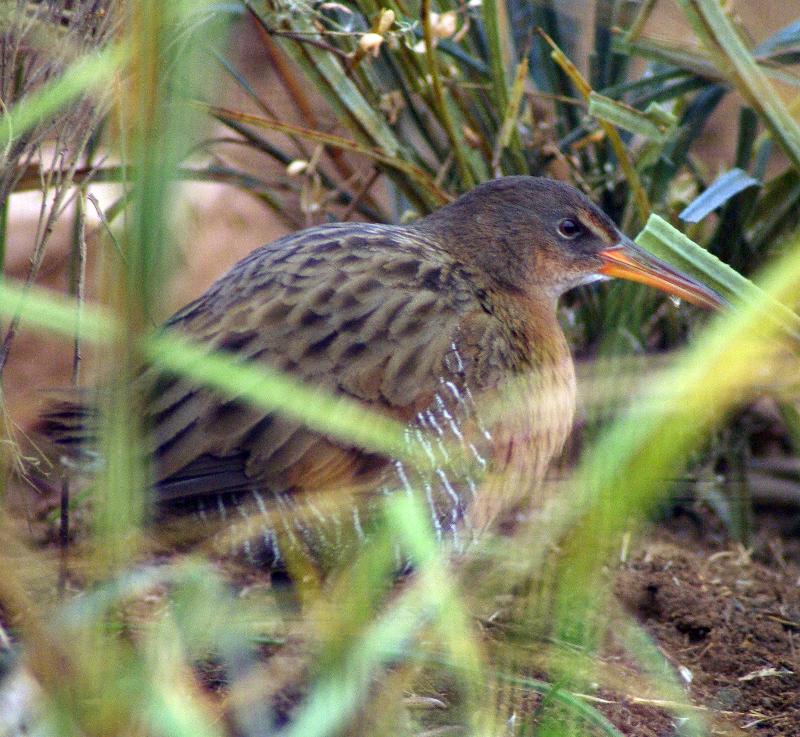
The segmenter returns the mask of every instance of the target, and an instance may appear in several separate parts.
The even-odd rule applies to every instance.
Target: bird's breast
[[[480,530],[490,525],[507,510],[538,505],[542,500],[542,483],[552,461],[562,450],[572,428],[576,404],[576,385],[573,361],[564,335],[557,321],[554,309],[540,310],[528,306],[526,311],[517,308],[516,316],[530,316],[534,319],[519,319],[509,328],[513,337],[509,342],[516,352],[516,357],[503,382],[480,398],[481,412],[492,436],[491,451],[491,469],[469,514],[471,525]]]
[[[485,529],[509,511],[521,508],[535,508],[543,502],[543,481],[553,460],[562,450],[573,425],[575,409],[575,378],[571,359],[546,366],[540,366],[510,381],[492,402],[495,406],[487,410],[487,426],[492,437],[490,470],[469,513],[470,526],[478,531]]]

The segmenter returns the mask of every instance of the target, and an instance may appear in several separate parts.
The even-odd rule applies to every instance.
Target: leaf
[[[800,19],[792,22],[774,34],[757,46],[754,52],[758,55],[766,55],[776,50],[794,44],[800,43]]]
[[[307,138],[325,145],[330,145],[367,156],[391,168],[397,169],[424,186],[434,197],[440,205],[450,201],[451,197],[437,185],[435,181],[422,169],[402,159],[386,154],[383,150],[370,147],[331,133],[327,133],[261,117],[198,102],[197,105],[224,122],[231,120],[242,122],[253,126]]]
[[[717,67],[725,72],[729,80],[761,116],[771,131],[773,136],[796,167],[800,167],[800,125],[796,122],[746,45],[730,19],[722,9],[718,0],[678,0],[699,39],[703,42]]]
[[[675,122],[673,117],[669,124],[664,120],[658,120],[655,116],[639,110],[591,90],[589,97],[589,114],[630,132],[660,143],[665,143]]]
[[[697,223],[713,211],[742,191],[750,187],[762,185],[761,181],[752,177],[740,168],[734,168],[721,175],[700,195],[691,202],[679,215],[680,219],[692,223]]]
[[[780,325],[788,335],[800,342],[800,317],[787,307],[766,295],[762,289],[697,244],[657,215],[653,214],[636,240],[637,244],[681,270],[699,279],[714,289],[733,304],[758,308],[764,319]]]
[[[492,166],[495,176],[501,176],[500,165],[501,152],[509,145],[516,126],[528,71],[528,62],[526,57],[518,65],[508,104],[495,146],[492,161]]]

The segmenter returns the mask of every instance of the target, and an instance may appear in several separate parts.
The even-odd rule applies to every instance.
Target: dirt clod
[[[790,564],[782,568],[756,562],[741,548],[710,550],[701,545],[691,548],[664,532],[664,541],[646,547],[617,575],[616,594],[653,635],[664,652],[692,675],[688,693],[693,702],[723,712],[740,728],[763,737],[800,735],[800,658],[797,651],[800,622],[800,592],[797,587],[798,573]]]

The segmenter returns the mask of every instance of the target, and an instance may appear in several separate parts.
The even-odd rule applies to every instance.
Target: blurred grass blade
[[[494,675],[499,680],[524,690],[528,690],[542,695],[545,699],[560,703],[567,708],[569,712],[573,712],[601,734],[607,737],[624,737],[623,733],[618,730],[601,712],[585,702],[586,697],[582,694],[571,693],[550,683],[529,677],[512,675],[500,672]]]
[[[516,129],[520,108],[528,73],[528,58],[523,58],[517,67],[514,81],[502,124],[498,135],[493,154],[492,165],[492,170],[495,176],[501,176],[500,161],[503,150],[509,146]]]
[[[777,321],[793,339],[800,341],[800,317],[784,305],[769,298],[760,288],[709,252],[699,246],[656,214],[649,218],[645,228],[636,238],[637,244],[680,269],[698,278],[718,292],[732,303],[753,306],[760,305],[767,318]]]
[[[171,332],[159,332],[143,337],[143,354],[162,370],[187,376],[232,396],[241,397],[263,408],[285,413],[319,431],[393,457],[409,456],[402,426],[390,419],[364,408],[360,403],[311,388],[286,374],[258,365],[244,365],[231,356],[221,353],[209,353],[206,348]],[[75,302],[34,287],[27,291],[9,280],[0,283],[0,314],[11,315],[23,304],[26,324],[66,336],[73,336],[77,325],[79,311]],[[108,311],[94,306],[84,305],[80,310],[80,322],[83,340],[105,345],[119,336],[120,327]]]
[[[416,636],[425,625],[430,614],[421,604],[419,586],[413,586],[400,595],[389,610],[351,642],[352,648],[344,655],[344,662],[337,668],[328,668],[312,687],[306,700],[286,729],[277,733],[277,737],[325,737],[346,733],[343,729],[369,697],[370,688],[381,667],[396,660],[396,652],[406,652]]]
[[[613,615],[619,622],[616,634],[624,644],[625,650],[634,657],[659,695],[659,699],[667,710],[673,713],[674,717],[682,721],[680,735],[687,737],[705,737],[706,733],[702,723],[682,687],[673,664],[668,661],[664,654],[653,641],[651,635],[628,613],[620,607]]]
[[[663,121],[657,121],[646,113],[593,91],[589,95],[589,103],[588,112],[592,116],[605,121],[615,126],[659,143],[665,143],[672,128]]]
[[[98,398],[101,415],[98,449],[105,461],[93,499],[93,541],[109,568],[127,565],[139,542],[134,532],[145,521],[146,493],[151,481],[150,460],[143,442],[142,412],[145,396],[135,381],[142,367],[141,340],[162,310],[168,269],[174,262],[176,212],[173,206],[178,167],[187,153],[187,145],[200,132],[195,126],[204,122],[184,103],[201,84],[213,87],[216,79],[196,73],[198,58],[190,53],[193,44],[211,42],[212,24],[197,23],[197,14],[207,2],[140,0],[126,8],[123,25],[130,31],[130,53],[111,117],[120,124],[113,132],[112,142],[123,163],[131,166],[130,196],[119,239],[121,254],[111,250],[104,264],[101,284],[120,327],[102,358],[107,388]]]
[[[450,656],[458,669],[472,683],[480,670],[481,656],[472,634],[468,615],[459,599],[447,570],[448,564],[431,526],[430,518],[417,496],[398,494],[388,500],[386,511],[391,529],[395,530],[403,548],[410,557],[420,578],[420,590],[426,602],[425,608],[436,612],[437,621],[436,626],[450,651]]]
[[[721,175],[700,195],[691,202],[679,215],[679,219],[692,223],[697,223],[713,211],[725,203],[740,192],[750,187],[762,185],[758,179],[752,177],[740,168],[734,168]]]
[[[93,342],[102,344],[114,339],[117,328],[110,314],[102,308],[88,305],[79,306],[75,301],[62,295],[36,287],[25,288],[23,284],[7,279],[0,281],[0,315],[11,316],[18,312],[23,315],[23,323],[70,338],[74,337],[78,324],[85,333],[82,337]]]
[[[738,310],[719,315],[674,366],[647,383],[647,390],[611,428],[605,432],[584,457],[571,480],[569,491],[544,510],[551,532],[561,535],[568,553],[559,569],[559,622],[579,624],[591,615],[577,596],[597,582],[598,560],[611,554],[624,530],[629,529],[633,518],[648,511],[663,496],[676,472],[704,437],[758,379],[754,371],[782,370],[784,364],[770,361],[781,329],[775,320],[764,320],[775,304],[796,294],[800,277],[800,237],[795,237],[787,249],[786,256],[773,266],[764,277],[764,290]],[[624,491],[620,486],[620,479],[625,479]]]
[[[503,12],[497,0],[483,0],[482,7],[482,14],[488,47],[488,56],[491,69],[491,87],[495,105],[498,112],[508,109],[508,87],[506,70],[511,58],[506,43],[507,35],[502,34],[502,19],[500,14]]]
[[[699,39],[701,39],[714,60],[718,68],[729,73],[730,81],[761,115],[776,140],[796,167],[800,168],[800,125],[794,119],[744,42],[730,19],[720,5],[719,0],[678,0]]]
[[[479,701],[482,669],[482,655],[473,631],[469,614],[454,585],[447,558],[432,529],[429,515],[425,511],[418,495],[397,494],[387,501],[386,511],[390,529],[414,564],[422,610],[429,613],[434,628],[454,665],[464,691],[464,699],[467,704],[474,704]],[[467,713],[474,719],[476,710],[470,708]],[[468,732],[474,733],[476,725]]]
[[[308,697],[289,726],[280,733],[280,737],[305,737],[312,734],[321,737],[341,733],[367,698],[380,669],[392,663],[395,668],[416,655],[420,649],[419,635],[433,625],[448,648],[453,672],[465,685],[468,720],[476,718],[480,695],[478,689],[481,659],[467,616],[453,589],[442,555],[421,505],[413,495],[396,494],[387,500],[387,526],[380,544],[393,549],[399,538],[402,555],[407,555],[415,562],[416,574],[394,598],[391,605],[347,643],[347,647],[333,668],[328,668],[313,685]]]
[[[209,353],[206,348],[191,342],[176,333],[165,332],[151,336],[146,340],[145,355],[159,368],[191,379],[261,407],[280,412],[301,421],[312,429],[350,441],[362,447],[392,456],[401,456],[407,454],[402,425],[367,409],[355,401],[317,390],[293,378],[288,374],[273,370],[264,365],[243,364],[232,357],[221,352]]]
[[[19,102],[0,116],[0,163],[5,159],[5,154],[14,141],[42,121],[49,118],[85,93],[101,91],[108,88],[115,75],[128,58],[128,48],[122,44],[116,44],[96,53],[86,55],[78,59],[58,77]]]
[[[754,53],[761,55],[766,55],[782,47],[794,45],[800,43],[800,20],[795,20],[775,33],[756,47]]]

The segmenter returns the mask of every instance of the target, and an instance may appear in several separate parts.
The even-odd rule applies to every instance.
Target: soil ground
[[[749,550],[729,542],[718,520],[709,511],[686,513],[653,526],[613,573],[615,601],[638,620],[672,668],[676,680],[709,735],[753,735],[759,737],[795,737],[800,734],[800,560],[796,552],[797,540],[776,534],[774,515],[766,514],[757,517],[756,542]],[[584,697],[627,737],[677,737],[682,734],[673,706],[648,688],[640,670],[614,641],[613,635],[597,659],[615,672],[614,687],[604,686]],[[273,667],[295,669],[302,680],[303,646],[293,642],[282,649],[269,646],[263,653]],[[270,573],[238,569],[235,579],[243,595],[250,590],[271,586]],[[274,695],[290,713],[305,690],[289,677],[290,687]],[[529,691],[515,696],[515,707],[525,713],[539,713],[541,698]],[[224,701],[225,689],[214,669],[200,669],[208,688]],[[34,525],[35,535],[56,554],[52,523]],[[141,607],[135,604],[133,618],[145,617],[165,592],[160,592]],[[548,672],[536,671],[529,675],[549,682]],[[588,737],[596,733],[581,731],[574,734]],[[40,513],[52,505],[43,503]]]
[[[718,533],[696,527],[694,523],[674,522],[660,529],[618,572],[615,589],[618,598],[637,616],[682,677],[688,697],[721,727],[727,722],[727,734],[747,733],[772,737],[800,735],[800,654],[797,649],[800,630],[800,566],[784,552],[784,541],[768,531],[771,521],[767,516],[759,532],[764,544],[757,554],[724,541]],[[674,733],[651,728],[643,714],[642,724],[632,725],[631,735],[666,735]]]
[[[600,671],[607,665],[613,686],[601,686],[585,698],[627,737],[680,737],[686,733],[681,728],[678,703],[689,703],[708,735],[775,737],[797,737],[800,732],[800,560],[792,551],[797,541],[775,535],[770,513],[757,519],[756,544],[750,550],[730,542],[717,518],[702,508],[653,526],[634,546],[631,555],[613,571],[614,604],[608,614],[614,620],[616,604],[635,617],[672,668],[674,679],[684,691],[679,701],[665,702],[657,687],[648,686],[641,669],[615,640],[613,633],[597,658]],[[303,670],[303,646],[293,641],[281,652],[270,645],[263,653],[277,667]],[[542,714],[542,698],[528,690],[514,694],[513,705],[518,714]],[[289,687],[274,696],[289,715],[305,690],[290,676]],[[268,575],[250,571],[242,581],[242,589],[269,584]],[[538,669],[526,675],[552,683],[552,673]],[[434,699],[447,703],[447,694],[434,691]],[[574,737],[590,737],[595,732],[577,730]]]

